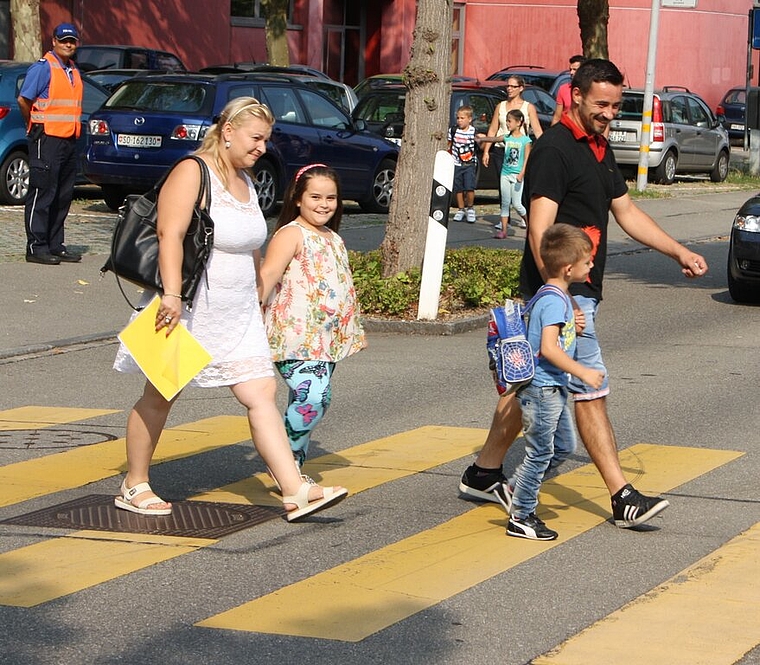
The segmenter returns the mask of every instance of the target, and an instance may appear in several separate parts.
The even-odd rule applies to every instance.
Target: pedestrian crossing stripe
[[[105,533],[97,531],[79,531],[65,537],[45,541],[0,554],[0,605],[29,608],[73,593],[194,551],[217,541],[203,539],[117,533]]]
[[[739,662],[742,657],[760,643],[760,522],[657,588],[645,594],[571,638],[552,651],[532,661],[532,665],[589,665],[593,663],[625,663],[629,665],[651,665],[657,663],[672,665],[727,665]],[[631,636],[638,634],[645,638],[636,640],[635,648],[631,648]]]
[[[0,605],[27,607],[35,606],[215,543],[216,540],[168,538],[160,542],[143,534],[78,531],[65,537],[34,544],[0,555],[0,571],[13,570],[14,575],[4,574],[0,580]],[[333,484],[344,484],[354,493],[455,460],[479,450],[486,433],[483,429],[429,426],[398,434],[310,460],[307,469],[310,473],[321,474]],[[115,451],[111,442],[87,447],[87,451],[101,451],[91,459],[76,455],[73,462],[69,456],[73,451],[23,463],[21,468],[29,479],[24,481],[52,487],[56,481],[67,483],[67,488],[76,486],[68,471],[61,471],[61,465],[82,464],[81,473],[95,481],[113,474],[104,472],[105,458],[114,466],[125,459],[123,439]],[[232,425],[237,422],[249,437],[247,421],[244,417],[225,417],[192,423],[164,432],[154,459],[158,462],[208,450],[208,436],[198,434],[207,430],[215,443],[233,442],[244,433]],[[265,474],[229,486],[218,493],[207,493],[191,498],[257,505],[281,505],[281,498],[270,492],[274,482]],[[2,486],[3,479],[15,477],[5,469],[19,468],[18,463],[0,469],[0,501],[8,490]],[[178,437],[177,451],[172,451],[166,435]],[[47,479],[35,479],[34,474],[49,474]],[[52,460],[48,465],[39,464],[45,460]],[[356,462],[357,467],[346,467]]]
[[[477,452],[481,448],[486,433],[483,429],[434,426],[425,426],[419,428],[362,444],[331,454],[308,460],[304,467],[304,472],[321,484],[328,486],[340,485],[349,488],[352,495],[389,482],[421,472]],[[196,500],[254,505],[281,505],[281,496],[271,491],[273,482],[265,472],[195,496],[191,500]]]
[[[117,410],[56,407],[26,406],[13,409],[0,411],[0,431],[44,429],[51,426],[70,423],[120,412]]]
[[[120,438],[0,467],[0,508],[56,492],[75,488],[121,474],[125,471],[125,439]],[[220,416],[188,423],[163,430],[154,458],[154,464],[175,460],[236,444],[250,439],[250,432],[247,420],[244,416]]]
[[[560,535],[558,540],[538,542],[505,537],[505,512],[494,504],[482,506],[442,524],[197,623],[201,627],[266,633],[356,642],[474,586],[581,534],[609,519],[609,495],[593,465],[588,464],[542,484],[539,513]],[[638,444],[620,452],[621,463],[641,492],[658,494],[668,491],[741,456],[741,452]]]

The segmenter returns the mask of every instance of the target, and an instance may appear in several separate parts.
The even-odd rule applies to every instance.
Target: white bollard
[[[421,279],[420,294],[417,319],[435,320],[437,317],[447,236],[447,225],[454,171],[454,159],[450,153],[441,150],[436,153],[434,168],[432,193]]]

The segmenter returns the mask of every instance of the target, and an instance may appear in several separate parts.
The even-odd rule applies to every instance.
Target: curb
[[[453,321],[393,320],[368,317],[361,317],[361,321],[366,332],[398,333],[403,334],[435,335],[446,336],[468,332],[479,329],[485,330],[490,315],[486,313],[480,315],[462,318]]]
[[[370,318],[362,317],[361,321],[366,332],[449,336],[483,328],[488,324],[488,313],[476,316],[463,318],[453,321],[410,321]],[[67,348],[102,342],[115,342],[119,331],[107,332],[69,338],[22,347],[0,350],[0,361],[32,355],[48,354]]]
[[[98,342],[110,341],[115,341],[119,331],[111,331],[113,332],[100,333],[51,341],[50,342],[4,350],[0,350],[0,360],[6,360],[18,357],[51,353],[64,348],[90,344]]]

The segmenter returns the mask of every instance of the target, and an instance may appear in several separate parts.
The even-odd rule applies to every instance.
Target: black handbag
[[[148,289],[163,293],[158,263],[157,210],[157,201],[160,190],[169,174],[177,164],[186,159],[192,159],[198,163],[201,169],[201,186],[193,211],[193,215],[183,243],[182,286],[180,295],[187,308],[191,309],[201,279],[205,273],[206,264],[213,244],[214,224],[208,212],[211,204],[210,179],[207,164],[200,158],[191,154],[176,162],[150,191],[141,195],[128,195],[120,211],[112,239],[111,254],[107,262],[101,269],[101,276],[110,271],[116,275],[118,287],[132,309],[138,310],[125,294],[120,282],[120,277]],[[205,196],[205,207],[201,207]]]

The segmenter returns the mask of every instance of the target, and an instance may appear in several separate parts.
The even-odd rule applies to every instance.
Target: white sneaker
[[[511,220],[510,219],[510,224],[515,227],[523,229],[527,228],[527,224],[526,223],[523,219],[519,218]]]
[[[476,221],[476,214],[474,209],[472,208],[467,208],[466,213],[466,218],[468,223],[475,223]]]
[[[453,218],[454,223],[455,222],[462,222],[465,216],[465,213],[463,209],[459,209],[455,214]]]

